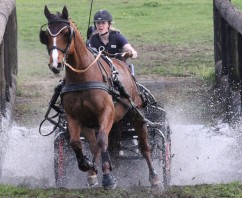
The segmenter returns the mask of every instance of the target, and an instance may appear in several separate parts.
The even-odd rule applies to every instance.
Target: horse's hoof
[[[106,190],[111,190],[116,188],[117,186],[117,180],[111,173],[109,174],[104,174],[102,180],[102,185],[105,191]]]
[[[90,170],[93,170],[97,173],[98,172],[96,167],[95,163],[94,163],[85,156],[84,156],[80,159],[78,159],[78,166],[81,171],[86,172]]]
[[[96,186],[97,185],[98,185],[97,175],[91,175],[93,176],[88,176],[87,179],[87,186],[92,187]]]
[[[157,188],[155,187],[160,187],[161,186],[161,182],[158,175],[154,172],[153,174],[150,174],[149,180],[151,184],[152,187]]]
[[[152,188],[163,188],[163,187],[160,180],[158,181],[152,182],[151,185]]]

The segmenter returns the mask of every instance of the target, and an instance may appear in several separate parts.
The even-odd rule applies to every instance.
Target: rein
[[[73,71],[77,73],[84,73],[88,70],[98,61],[102,54],[103,54],[109,57],[115,57],[119,54],[121,54],[121,56],[124,56],[125,55],[125,51],[124,53],[119,53],[111,54],[103,50],[99,51],[99,52],[95,59],[91,64],[87,66],[87,68],[82,70],[76,69],[65,61],[64,59],[63,64],[68,67]]]
[[[73,71],[77,73],[83,73],[90,69],[98,60],[102,54],[103,51],[100,51],[97,56],[92,63],[88,66],[87,67],[87,68],[82,70],[76,69],[65,61],[64,59],[63,63],[64,65],[68,67]]]

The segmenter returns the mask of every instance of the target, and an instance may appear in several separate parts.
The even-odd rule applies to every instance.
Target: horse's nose
[[[49,67],[51,71],[55,74],[59,74],[60,73],[60,69],[58,69],[54,67],[50,64],[48,64]]]
[[[57,65],[57,68],[60,69],[62,68],[62,63],[60,61]]]

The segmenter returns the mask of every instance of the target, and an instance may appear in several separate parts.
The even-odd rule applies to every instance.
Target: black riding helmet
[[[107,21],[110,22],[112,21],[112,15],[106,10],[99,10],[94,16],[94,24],[97,22]]]

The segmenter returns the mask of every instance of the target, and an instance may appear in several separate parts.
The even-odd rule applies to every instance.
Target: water
[[[148,89],[155,93],[155,97],[161,101],[165,101],[165,106],[172,131],[171,139],[172,141],[172,176],[171,185],[187,185],[221,183],[227,183],[233,181],[242,181],[242,150],[241,146],[242,138],[240,127],[233,129],[223,122],[217,122],[212,125],[207,123],[211,109],[204,110],[207,104],[205,104],[200,92],[193,93],[188,85],[187,87],[174,85],[166,86],[162,83],[153,83],[147,84]],[[54,170],[54,136],[43,137],[39,134],[37,126],[29,128],[24,127],[13,124],[11,128],[5,133],[0,134],[0,152],[2,149],[2,154],[0,160],[0,169],[2,166],[2,174],[0,174],[0,182],[5,184],[22,185],[30,187],[43,187],[41,188],[55,187]],[[120,186],[135,185],[148,185],[148,173],[146,165],[124,162],[120,168],[113,171],[118,178]],[[70,180],[68,184],[68,188],[85,188],[86,174],[79,171],[75,161],[71,169]],[[134,169],[140,173],[133,177],[132,175]],[[99,168],[99,183],[101,183],[101,171]],[[187,98],[188,92],[193,98]],[[195,94],[200,97],[194,98]],[[206,101],[208,97],[203,96]]]
[[[55,185],[54,179],[53,166],[53,136],[45,137],[40,136],[38,132],[38,128],[29,128],[21,127],[14,125],[12,127],[5,136],[5,145],[1,145],[3,146],[2,169],[1,182],[4,183],[18,185],[23,185],[31,187],[51,187]]]
[[[222,128],[223,134],[213,128],[209,128],[201,125],[179,125],[173,126],[172,145],[173,155],[174,155],[172,163],[172,184],[177,185],[191,185],[200,184],[227,183],[232,181],[241,180],[241,165],[241,159],[238,158],[237,151],[240,147],[239,143],[236,139],[237,135],[232,133],[235,132],[228,127]]]
[[[225,124],[220,124],[220,126],[207,127],[203,125],[171,125],[172,132],[172,185],[192,185],[205,183],[209,184],[214,183],[225,183],[242,179],[241,158],[240,146],[241,138],[240,133],[233,130]],[[3,149],[4,153],[2,157],[2,168],[1,183],[33,187],[55,187],[53,157],[54,150],[53,145],[53,135],[46,137],[42,137],[38,132],[38,127],[34,128],[26,128],[13,125],[4,142]],[[121,173],[114,172],[119,179],[119,184],[124,187],[127,181],[131,185],[137,185],[137,182],[148,186],[148,174],[145,164],[138,168],[142,169],[138,179],[137,175],[135,181],[130,180],[129,174],[133,167],[129,167],[127,172],[125,167],[129,166],[127,161],[126,165],[122,164],[120,169]],[[85,187],[85,174],[79,173],[75,162],[73,166],[76,172],[70,180],[67,188],[80,188]],[[78,174],[78,178],[74,177]]]

